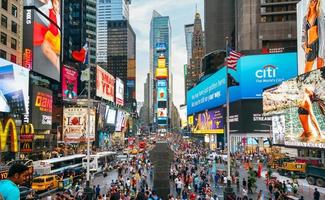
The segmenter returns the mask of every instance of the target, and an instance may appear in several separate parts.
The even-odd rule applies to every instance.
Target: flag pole
[[[90,184],[90,90],[91,92],[90,85],[90,63],[89,61],[88,50],[86,56],[87,62],[86,60],[88,67],[88,85],[87,98],[88,102],[87,107],[87,114],[88,118],[87,127],[88,131],[87,129],[87,170],[86,179],[87,183],[86,183],[89,188]]]
[[[229,82],[228,73],[228,63],[227,61],[226,72],[226,81],[227,85],[226,90],[226,119],[227,125],[226,123],[227,131],[226,129],[227,135],[227,176],[228,180],[231,180],[230,169],[230,160],[231,162],[230,155],[230,132],[229,111],[229,89],[228,80]],[[226,39],[226,57],[228,60],[228,43],[229,38],[227,36]]]

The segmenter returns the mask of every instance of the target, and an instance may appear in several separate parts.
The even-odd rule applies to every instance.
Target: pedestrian
[[[17,185],[22,185],[25,181],[27,177],[29,174],[29,168],[25,165],[20,163],[16,163],[10,166],[8,173],[8,178],[0,181],[0,199],[7,200],[16,200],[20,199],[20,193],[19,189]]]
[[[95,189],[96,199],[99,197],[100,193],[100,188],[99,183]]]
[[[299,200],[304,200],[304,198],[301,194],[301,198],[300,196]]]
[[[264,199],[263,195],[262,190],[260,190],[257,197],[257,200],[263,200]]]
[[[247,184],[247,183],[244,177],[242,182],[243,188],[246,188]]]
[[[320,194],[318,190],[316,189],[318,188],[315,188],[314,195],[314,200],[320,200]]]
[[[268,187],[270,194],[274,193],[273,192],[273,184],[271,183],[270,182]]]

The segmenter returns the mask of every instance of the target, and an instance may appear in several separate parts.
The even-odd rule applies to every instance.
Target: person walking
[[[27,177],[29,174],[29,168],[25,165],[20,163],[16,163],[10,166],[8,173],[8,178],[0,181],[0,199],[5,200],[16,200],[20,199],[20,193],[19,189],[17,185],[22,185],[25,181]]]
[[[316,189],[318,188],[315,188],[314,195],[314,200],[320,200],[320,194],[318,190]]]
[[[99,197],[100,193],[100,188],[99,183],[95,189],[96,199]]]

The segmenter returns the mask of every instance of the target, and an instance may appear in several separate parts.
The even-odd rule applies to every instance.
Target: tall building
[[[22,65],[23,31],[23,1],[11,0],[2,0],[0,10],[1,21],[0,30],[0,58],[5,59],[17,64]]]
[[[100,63],[107,63],[107,21],[112,20],[129,20],[129,5],[131,2],[131,0],[97,0],[97,62]]]
[[[185,32],[185,38],[187,54],[187,62],[188,66],[190,64],[190,60],[192,56],[192,40],[194,29],[194,24],[188,24],[184,26]]]
[[[107,22],[107,65],[107,69],[113,76],[118,77],[124,82],[124,85],[126,85],[128,81],[128,69],[132,68],[134,72],[133,77],[135,79],[135,74],[136,42],[136,36],[128,20],[111,20]],[[125,92],[124,99],[130,102],[132,99],[135,100],[135,95],[133,91],[128,93],[133,97],[126,97],[127,92]],[[135,81],[134,81],[133,86],[134,84],[134,90],[135,92]],[[130,71],[129,74],[130,77]]]
[[[88,49],[89,63],[95,65],[96,63],[96,0],[66,0],[64,3],[64,16],[63,33],[64,37],[63,42],[63,58],[66,63],[70,62],[75,63],[71,55],[73,50],[79,50],[83,47],[86,42],[89,44]]]
[[[238,0],[236,3],[236,37],[236,45],[238,50],[252,50],[266,48],[281,48],[296,47],[297,30],[296,23],[296,5],[300,0],[284,0],[280,1],[276,0]]]
[[[200,15],[201,14],[197,13],[195,14],[194,27],[194,28],[192,40],[192,45],[191,50],[192,48],[192,54],[189,65],[187,65],[186,87],[186,90],[188,90],[196,84],[199,80],[201,72],[201,62],[202,58],[204,55],[205,50],[203,42],[203,33],[201,20]]]
[[[221,50],[225,49],[225,36],[229,37],[234,38],[235,28],[235,0],[204,0],[204,11],[205,15],[204,18],[205,25],[204,23],[205,29],[204,27],[205,35],[206,53],[209,53],[215,50]],[[234,40],[231,40],[231,43],[234,43]],[[241,0],[244,1],[251,1],[249,0]]]
[[[169,63],[171,59],[171,28],[169,18],[169,16],[163,16],[154,10],[152,15],[150,27],[150,77],[152,81],[149,86],[150,88],[149,94],[150,98],[149,104],[149,108],[151,108],[149,112],[150,117],[156,122],[158,121],[157,116],[157,110],[158,106],[157,99],[157,91],[155,73],[158,66],[158,57],[163,55],[165,59],[165,65],[168,71],[170,71],[169,68],[170,64]],[[166,80],[168,89],[169,85],[168,76]],[[168,97],[167,98],[167,103],[166,108],[168,108]]]

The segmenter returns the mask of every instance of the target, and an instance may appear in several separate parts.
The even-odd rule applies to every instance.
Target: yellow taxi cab
[[[59,176],[55,175],[43,175],[45,176],[40,176],[33,179],[32,184],[32,189],[36,191],[43,191],[50,190],[58,188],[58,185],[60,180]]]
[[[135,155],[138,154],[138,150],[136,149],[132,149],[131,154]]]

